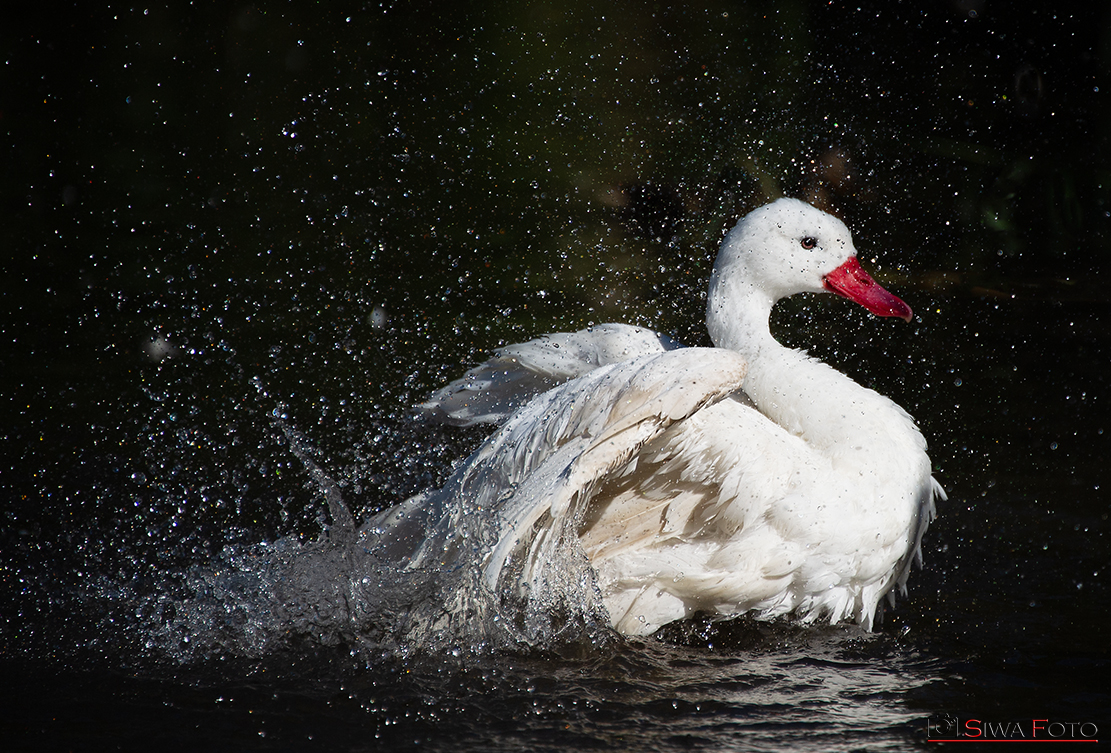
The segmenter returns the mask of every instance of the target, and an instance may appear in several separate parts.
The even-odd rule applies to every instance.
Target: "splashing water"
[[[572,531],[551,540],[544,549],[545,563],[525,587],[492,589],[483,578],[483,566],[499,537],[499,520],[483,509],[481,497],[444,491],[420,494],[357,525],[337,485],[313,460],[305,439],[276,411],[272,418],[326,500],[331,522],[315,540],[304,542],[293,535],[258,544],[228,546],[209,562],[191,567],[184,575],[164,581],[156,593],[117,595],[123,601],[136,600],[142,620],[138,627],[144,648],[183,661],[219,654],[256,658],[296,641],[345,646],[375,654],[450,653],[549,646],[578,642],[605,643],[613,634],[588,561]],[[519,584],[515,576],[524,566],[519,552],[507,559],[500,583]]]

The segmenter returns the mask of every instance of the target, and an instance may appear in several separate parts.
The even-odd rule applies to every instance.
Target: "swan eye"
[[[809,250],[815,248],[817,245],[817,239],[813,237],[803,237],[800,241],[802,248]]]

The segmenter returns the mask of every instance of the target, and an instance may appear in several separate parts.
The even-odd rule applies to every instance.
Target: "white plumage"
[[[414,498],[369,523],[377,547],[403,559],[407,568],[473,566],[496,604],[542,606],[574,593],[586,601],[597,595],[617,630],[639,636],[699,611],[725,616],[751,612],[762,618],[791,614],[805,622],[852,620],[871,628],[880,599],[904,585],[942,488],[932,479],[925,441],[909,416],[891,401],[810,357],[776,343],[767,326],[773,303],[795,293],[832,291],[856,301],[879,315],[911,318],[910,308],[876,284],[860,269],[847,227],[837,219],[797,200],[783,199],[745,216],[723,242],[710,283],[706,325],[717,348],[686,348],[653,331],[613,324],[513,345],[435,394],[423,409],[453,424],[504,423],[453,475],[443,489]],[[595,580],[590,588],[571,588],[566,566],[577,557],[589,562]]]

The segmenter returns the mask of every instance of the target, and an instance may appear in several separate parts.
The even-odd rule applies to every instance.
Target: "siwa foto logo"
[[[1046,718],[1017,721],[990,721],[973,718],[962,719],[956,715],[944,714],[929,717],[927,721],[927,742],[1098,742],[1098,725],[1092,722],[1059,721]]]

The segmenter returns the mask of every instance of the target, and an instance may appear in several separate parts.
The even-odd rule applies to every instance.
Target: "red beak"
[[[826,289],[861,305],[875,315],[884,317],[897,316],[908,322],[913,318],[913,313],[907,304],[886,290],[872,279],[870,275],[861,267],[856,257],[850,257],[847,261],[823,277],[823,284]]]

